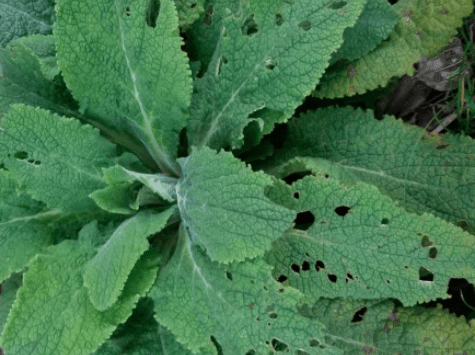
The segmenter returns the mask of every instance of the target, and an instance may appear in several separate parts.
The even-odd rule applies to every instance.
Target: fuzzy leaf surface
[[[340,348],[347,354],[379,354],[383,355],[404,354],[472,354],[475,350],[475,337],[472,330],[473,320],[469,326],[464,316],[456,317],[438,304],[436,308],[429,308],[418,306],[404,308],[395,306],[393,302],[388,300],[356,300],[322,299],[317,303],[301,307],[300,312],[308,318],[321,320],[327,327],[326,332],[329,343]],[[357,313],[362,317],[355,321]]]
[[[390,197],[409,212],[419,213],[426,212],[455,223],[464,220],[475,227],[475,201],[474,197],[475,181],[475,160],[473,156],[475,148],[475,141],[468,136],[447,134],[428,138],[420,127],[407,125],[391,116],[387,116],[381,121],[375,121],[372,110],[364,111],[360,109],[330,107],[301,115],[298,121],[290,122],[288,135],[284,146],[275,153],[274,157],[263,164],[256,164],[255,169],[264,169],[268,173],[280,178],[291,174],[293,169],[285,168],[292,158],[299,157],[305,158],[310,166],[315,158],[327,160],[324,167],[305,169],[317,172],[322,176],[326,174],[347,181],[362,181],[374,185],[384,194]]]
[[[243,129],[249,122],[258,120],[247,117],[252,113],[265,108],[280,112],[288,118],[315,86],[328,64],[331,53],[338,49],[343,42],[342,35],[344,29],[355,24],[366,2],[362,0],[349,0],[341,9],[334,9],[323,1],[307,0],[292,3],[275,0],[243,1],[236,12],[227,8],[228,14],[223,19],[221,33],[212,59],[204,77],[196,80],[195,91],[192,98],[191,116],[187,131],[191,145],[200,147],[205,145],[214,149],[227,148],[240,148],[243,143]],[[264,121],[260,118],[259,125],[263,129]]]
[[[0,0],[0,32],[2,35],[0,38],[0,46],[4,46],[9,42],[17,38],[35,34],[48,34],[52,32],[52,27],[55,20],[55,12],[54,10],[55,0]]]
[[[175,205],[167,210],[159,214],[147,212],[141,212],[122,223],[115,231],[107,242],[99,248],[97,254],[84,266],[84,285],[88,290],[89,298],[97,310],[104,311],[110,308],[118,299],[128,278],[130,273],[137,261],[141,256],[150,246],[147,237],[158,232],[164,228],[168,219],[174,211]]]
[[[299,348],[311,355],[343,355],[338,349],[324,345],[322,334],[322,327],[318,321],[312,321],[298,314],[297,309],[301,293],[291,288],[281,289],[276,281],[270,275],[271,268],[260,258],[239,263],[235,262],[229,265],[225,265],[214,262],[198,247],[192,244],[183,226],[180,226],[180,235],[176,251],[173,257],[161,271],[148,296],[154,300],[155,319],[170,330],[175,335],[177,340],[193,352],[209,345],[211,334],[221,346],[224,354],[240,354],[253,349],[256,354],[264,354],[271,351],[273,340],[277,339],[286,344],[290,353]],[[309,346],[311,339],[320,345],[316,347]]]
[[[102,174],[101,167],[110,166],[115,157],[115,146],[100,136],[99,131],[88,125],[83,125],[75,119],[60,117],[45,110],[22,105],[14,105],[8,115],[3,118],[0,133],[0,158],[15,179],[26,186],[26,191],[31,194],[34,198],[45,202],[49,207],[72,212],[98,209],[88,195],[94,191],[106,185]]]
[[[235,260],[240,261],[260,255],[270,248],[272,242],[281,237],[284,231],[292,226],[295,213],[269,201],[264,195],[264,190],[266,186],[272,185],[273,179],[260,172],[254,172],[244,163],[237,159],[230,152],[223,152],[217,153],[209,148],[198,149],[193,147],[192,154],[186,158],[178,158],[183,174],[176,187],[177,201],[183,223],[193,242],[203,248],[213,261],[228,263]]]
[[[178,165],[175,160],[180,131],[186,123],[192,88],[190,71],[185,53],[181,51],[182,40],[179,35],[178,22],[175,6],[172,0],[153,1],[145,0],[131,1],[88,0],[79,2],[66,0],[57,0],[57,10],[58,18],[54,26],[54,35],[57,41],[58,62],[66,83],[71,90],[75,99],[79,101],[82,112],[87,111],[96,116],[107,126],[136,135],[145,145],[163,172],[179,175]],[[151,11],[148,6],[156,6]]]
[[[271,250],[266,253],[265,260],[274,267],[273,276],[302,291],[309,299],[316,300],[321,297],[348,297],[369,299],[382,298],[396,298],[406,306],[411,306],[419,302],[426,302],[441,298],[448,298],[447,286],[451,278],[465,278],[471,282],[475,281],[475,261],[473,254],[475,243],[473,236],[450,223],[427,213],[420,215],[406,212],[386,196],[382,195],[376,187],[363,183],[349,187],[337,179],[323,176],[307,176],[289,186],[282,182],[268,194],[270,198],[293,210],[312,215],[312,220],[285,233],[284,237],[274,242]]]
[[[67,240],[48,249],[45,253],[37,255],[29,265],[29,270],[24,274],[23,285],[19,290],[0,340],[0,346],[7,354],[60,355],[71,353],[78,355],[89,355],[110,337],[117,325],[127,320],[140,297],[145,295],[153,283],[158,269],[147,266],[147,262],[153,255],[147,253],[141,258],[132,271],[120,297],[113,307],[103,312],[97,311],[87,296],[87,289],[83,286],[82,270],[85,264],[94,256],[98,235],[97,224],[90,223],[81,230],[78,240]]]

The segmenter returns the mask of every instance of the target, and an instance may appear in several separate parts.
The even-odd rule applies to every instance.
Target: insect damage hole
[[[160,6],[161,8],[160,0],[150,0],[150,1],[146,15],[146,20],[147,26],[152,28],[156,28],[157,20],[159,16],[160,12]]]
[[[251,36],[256,34],[259,30],[257,22],[254,19],[254,14],[252,14],[246,18],[241,28],[242,35],[245,36],[251,37]]]
[[[309,31],[312,27],[312,26],[311,22],[307,19],[301,21],[297,24],[299,28],[305,31]]]
[[[367,311],[367,307],[363,307],[363,308],[355,312],[355,313],[351,322],[353,323],[357,323],[362,322]]]

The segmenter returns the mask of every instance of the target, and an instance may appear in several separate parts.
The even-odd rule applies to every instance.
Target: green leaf
[[[321,299],[318,303],[303,306],[300,310],[301,314],[312,319],[317,319],[326,324],[327,339],[332,339],[328,342],[343,350],[347,354],[444,354],[472,354],[475,350],[475,337],[472,330],[473,320],[468,325],[464,316],[457,317],[442,308],[439,303],[436,308],[430,308],[419,306],[403,308],[395,306],[392,301]]]
[[[36,199],[43,201],[50,207],[66,211],[75,212],[98,209],[88,195],[94,191],[106,185],[100,168],[111,165],[115,156],[115,146],[101,137],[98,130],[87,125],[83,125],[77,120],[58,116],[42,109],[21,105],[14,105],[8,115],[3,118],[0,133],[0,158],[15,179],[26,186],[26,191]]]
[[[256,354],[267,354],[277,343],[286,344],[289,354],[299,349],[311,355],[330,354],[343,354],[338,349],[326,346],[323,340],[322,325],[317,321],[312,321],[298,314],[297,309],[301,293],[291,288],[282,288],[270,275],[271,268],[260,258],[249,261],[227,265],[212,262],[201,249],[193,245],[187,236],[183,226],[180,226],[180,235],[176,251],[172,259],[160,273],[148,296],[154,300],[156,320],[172,331],[178,341],[194,352],[210,344],[211,334],[221,346],[224,354],[239,354],[252,351]]]
[[[20,273],[13,274],[7,279],[1,283],[0,290],[0,333],[2,332],[7,320],[7,318],[13,303],[16,298],[16,294],[18,290],[22,284],[22,274]]]
[[[111,338],[100,348],[92,355],[146,355],[150,354],[157,355],[192,355],[193,353],[180,344],[169,330],[157,323],[153,316],[153,302],[151,298],[147,297],[140,300],[132,315],[127,322],[119,327]],[[201,355],[216,355],[218,354],[213,344],[194,354]]]
[[[189,26],[196,20],[197,20],[201,13],[203,13],[205,0],[175,0],[175,3],[177,10],[179,21],[179,26],[185,28]]]
[[[117,302],[109,310],[102,312],[96,310],[87,295],[87,291],[83,284],[81,272],[87,262],[94,256],[95,250],[92,242],[97,236],[97,231],[89,224],[78,240],[67,240],[50,248],[46,253],[37,255],[29,265],[29,270],[24,274],[23,285],[19,290],[0,340],[0,345],[6,354],[53,355],[61,355],[72,353],[79,355],[88,355],[95,351],[105,340],[109,338],[116,327],[130,316],[139,298],[148,291],[156,277],[157,267],[151,268],[146,264],[154,255],[148,252],[139,260],[132,271]]]
[[[346,29],[343,35],[344,41],[343,45],[339,48],[337,52],[333,53],[330,65],[334,64],[339,59],[353,60],[358,59],[366,55],[377,47],[393,30],[398,20],[399,16],[398,12],[393,8],[387,0],[368,0],[355,26]],[[334,5],[338,6],[338,2]],[[344,5],[344,2],[339,3]]]
[[[36,35],[15,40],[9,43],[6,48],[0,48],[0,118],[8,113],[11,105],[20,103],[39,107],[63,114],[71,114],[73,106],[72,98],[65,85],[59,77],[55,77],[59,70],[56,64],[55,53],[55,42],[53,36]]]
[[[160,231],[166,226],[167,221],[174,211],[177,206],[174,206],[159,214],[148,212],[141,212],[121,224],[107,242],[99,248],[97,254],[84,266],[84,284],[88,290],[89,297],[94,307],[100,311],[104,311],[108,309],[117,301],[128,278],[131,271],[139,258],[150,246],[147,237]]]
[[[171,0],[160,0],[151,18],[146,16],[151,0],[141,0],[135,1],[119,0],[112,3],[108,0],[92,0],[80,1],[58,0],[56,8],[58,18],[54,26],[54,35],[57,40],[58,62],[68,86],[72,91],[74,97],[79,101],[82,112],[87,111],[96,116],[102,123],[119,131],[132,133],[142,140],[163,172],[179,177],[179,168],[175,160],[180,131],[186,124],[192,88],[190,71],[187,57],[181,50],[184,41],[179,36],[177,15],[174,4]]]
[[[13,1],[7,0],[0,1],[0,33],[2,34],[0,42],[0,46],[4,46],[9,42],[17,38],[34,34],[47,34],[51,33],[53,23],[55,20],[54,6],[55,0],[17,0]]]
[[[452,224],[425,212],[421,216],[404,211],[375,187],[364,183],[359,183],[350,187],[333,177],[307,176],[289,186],[282,182],[279,187],[269,191],[269,198],[295,211],[309,215],[308,220],[309,225],[302,224],[287,232],[284,237],[273,243],[272,248],[265,256],[265,260],[274,267],[273,276],[302,291],[310,300],[316,300],[320,297],[395,298],[408,306],[441,298],[448,298],[447,286],[451,278],[466,278],[473,281],[475,273],[475,261],[473,254],[475,243],[473,236]]]
[[[387,116],[381,121],[374,120],[373,112],[349,107],[345,108],[330,107],[312,112],[307,112],[289,124],[289,131],[284,146],[275,152],[274,157],[262,164],[255,164],[254,169],[263,169],[268,173],[280,178],[297,171],[295,167],[284,167],[295,157],[305,158],[308,169],[319,173],[322,177],[326,174],[347,181],[362,181],[374,185],[384,194],[390,197],[409,212],[419,213],[426,212],[455,223],[464,220],[475,227],[475,201],[473,197],[475,159],[472,159],[475,144],[472,138],[461,135],[446,134],[428,139],[424,130],[418,127],[407,125],[391,116]],[[320,164],[311,163],[316,158],[327,160],[324,167]]]
[[[272,242],[282,236],[284,231],[291,227],[291,223],[295,217],[295,213],[269,201],[264,195],[265,186],[272,185],[273,179],[260,172],[254,172],[242,162],[237,159],[229,152],[222,152],[218,153],[206,147],[200,150],[193,147],[191,155],[186,158],[178,159],[183,172],[176,188],[178,206],[184,226],[192,241],[202,247],[213,261],[228,263],[235,260],[240,261],[260,255],[270,248]]]
[[[415,73],[413,64],[419,61],[422,55],[428,57],[436,55],[439,50],[450,44],[457,33],[457,28],[462,26],[462,19],[472,13],[474,8],[472,0],[445,0],[428,2],[424,0],[402,0],[393,5],[399,16],[398,22],[387,40],[381,43],[371,52],[357,60],[349,63],[340,63],[328,68],[319,85],[314,92],[313,96],[323,98],[337,98],[359,94],[376,89],[380,86],[386,86],[391,78],[395,76],[399,77],[405,74],[411,76]]]
[[[293,3],[280,1],[257,0],[243,2],[237,11],[229,9],[217,11],[219,13],[228,12],[223,20],[219,40],[209,67],[204,77],[196,80],[195,91],[192,98],[191,116],[187,131],[191,145],[208,146],[214,149],[227,148],[236,149],[242,147],[243,129],[249,122],[257,120],[262,131],[265,121],[247,117],[254,112],[265,108],[279,112],[288,118],[315,86],[328,64],[331,53],[338,49],[343,42],[342,35],[344,28],[354,26],[366,2],[362,0],[349,2],[340,9],[333,9],[313,0],[305,0]]]
[[[44,211],[44,205],[32,199],[29,195],[24,192],[20,191],[18,184],[13,180],[8,172],[4,170],[0,170],[0,261],[0,282],[4,281],[14,272],[20,272],[35,255],[51,244],[52,239],[45,226],[40,223],[39,220],[57,215],[59,211]]]
[[[104,177],[109,186],[105,188],[93,192],[90,196],[98,206],[107,211],[114,213],[130,214],[136,212],[140,205],[146,203],[165,204],[176,201],[176,196],[175,187],[178,180],[166,174],[148,174],[131,171],[119,165],[103,169]],[[137,192],[137,186],[136,181],[143,183],[144,187]]]

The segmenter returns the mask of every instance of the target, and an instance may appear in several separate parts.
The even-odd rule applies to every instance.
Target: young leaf
[[[167,221],[174,211],[177,205],[171,207],[167,210],[159,214],[147,212],[141,212],[121,224],[106,243],[100,247],[97,253],[84,267],[84,285],[88,290],[89,297],[93,305],[100,311],[104,311],[108,309],[117,301],[128,278],[131,271],[139,258],[150,246],[148,242],[147,237],[160,231],[166,226]]]
[[[154,300],[155,310],[155,317],[159,323],[170,329],[179,341],[194,353],[207,345],[212,335],[220,345],[224,354],[244,354],[251,351],[257,354],[267,354],[276,343],[286,344],[289,354],[298,349],[312,355],[330,354],[335,355],[344,355],[337,349],[326,345],[323,336],[323,328],[318,321],[312,321],[298,314],[297,309],[301,293],[291,288],[280,289],[279,284],[270,275],[271,268],[260,258],[239,263],[225,265],[214,262],[199,248],[193,245],[185,234],[184,226],[181,224],[179,241],[174,256],[161,271],[148,296]]]
[[[93,200],[87,195],[98,189],[102,188],[106,185],[100,168],[112,165],[115,154],[115,146],[99,136],[99,131],[87,125],[82,125],[77,120],[58,116],[45,110],[22,105],[14,105],[8,115],[3,118],[0,133],[0,159],[15,179],[26,187],[26,191],[31,194],[34,198],[45,202],[49,207],[72,212],[98,209]]]
[[[179,37],[177,16],[174,3],[170,0],[152,1],[148,0],[126,1],[90,0],[80,1],[58,0],[56,6],[58,17],[54,27],[54,35],[57,40],[58,62],[66,83],[79,103],[82,111],[87,111],[96,116],[102,123],[119,131],[134,133],[143,141],[163,172],[179,176],[179,167],[175,160],[180,130],[185,126],[192,88],[190,71],[187,58],[180,48],[184,41]],[[158,2],[159,8],[155,9],[152,21],[146,16],[150,3]]]
[[[273,180],[261,172],[254,172],[242,162],[237,159],[229,152],[222,152],[218,153],[206,147],[199,149],[193,147],[191,155],[186,158],[178,158],[183,174],[178,183],[176,189],[178,206],[184,226],[192,242],[201,246],[213,261],[228,263],[235,260],[240,261],[260,255],[270,248],[272,242],[282,236],[283,232],[291,226],[295,213],[269,201],[264,195],[265,187],[272,184]]]

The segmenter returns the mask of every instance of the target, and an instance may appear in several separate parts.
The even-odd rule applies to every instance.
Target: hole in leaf
[[[423,267],[420,267],[419,270],[419,280],[422,281],[433,281],[434,279],[434,274],[430,272],[430,271]]]
[[[433,243],[429,238],[428,236],[424,235],[421,241],[421,246],[423,247],[427,247],[431,245],[433,245]]]
[[[25,160],[28,159],[28,153],[24,151],[19,151],[21,152],[18,152],[14,154],[14,158],[21,160]]]
[[[297,273],[300,273],[300,267],[297,265],[296,264],[292,264],[291,267],[292,270]]]
[[[336,208],[335,207],[335,212],[340,216],[344,217],[348,212],[351,209],[347,206],[340,206]]]
[[[438,256],[438,249],[435,247],[433,247],[429,249],[429,258],[434,259]]]
[[[245,355],[256,355],[256,353],[254,349],[250,349]]]
[[[272,319],[276,319],[278,317],[277,313],[273,312],[269,314],[269,317]]]
[[[327,276],[329,280],[333,283],[336,283],[337,281],[337,276],[333,274],[328,274]]]
[[[152,28],[156,28],[156,25],[157,21],[160,11],[160,0],[150,0],[150,1],[146,16],[146,20],[147,26]]]
[[[210,4],[207,9],[203,20],[203,24],[207,26],[211,26],[212,22],[212,18],[214,11],[214,4]]]
[[[233,279],[233,278],[232,274],[228,271],[226,271],[226,276],[228,279],[232,281]]]
[[[130,9],[130,8],[128,5],[125,9],[125,13],[128,18],[131,14]]]
[[[221,351],[223,351],[221,346],[217,341],[215,337],[211,335],[210,338],[210,339],[215,347],[216,347],[217,351],[218,354],[222,354],[223,352]]]
[[[386,218],[384,218],[381,220],[381,224],[383,225],[387,225],[389,222],[390,221]]]
[[[277,292],[278,294],[282,294],[285,293],[285,289],[281,288],[282,289],[278,289]]]
[[[265,284],[263,287],[263,290],[267,292],[268,290],[268,288]]]
[[[260,317],[258,316],[256,316],[256,321],[259,322],[260,321]]]
[[[275,68],[277,64],[270,58],[267,58],[264,65],[266,69],[271,71]]]
[[[294,182],[299,180],[306,176],[311,175],[312,175],[312,172],[308,170],[306,171],[293,173],[289,175],[283,179],[288,185],[290,185]]]
[[[284,20],[281,14],[276,14],[275,17],[275,23],[277,26],[281,26],[284,22]]]
[[[346,5],[348,3],[345,1],[336,1],[332,3],[328,5],[327,4],[327,8],[336,10],[340,9]]]
[[[302,265],[302,269],[303,271],[307,271],[310,270],[310,263],[308,261],[304,261]]]
[[[271,344],[273,348],[276,352],[287,352],[289,348],[288,345],[282,342],[275,338],[273,338],[271,342]]]
[[[367,307],[363,307],[363,308],[359,310],[356,312],[355,313],[351,322],[354,323],[360,322],[363,321],[365,315],[367,311]]]
[[[328,174],[326,174],[324,175],[327,180],[330,176],[329,174]]]
[[[190,5],[190,9],[191,7],[192,9],[196,7],[197,5],[197,3],[193,3]]]
[[[287,280],[288,279],[285,275],[281,275],[275,280],[282,283],[283,282]]]
[[[322,261],[318,260],[317,262],[316,260],[315,267],[315,268],[317,272],[321,270],[319,269],[324,269],[325,267],[324,263]]]
[[[30,159],[29,158],[28,163],[38,166],[42,163],[40,161],[32,160],[34,159]]]
[[[308,230],[310,227],[315,221],[315,219],[313,215],[310,211],[305,211],[297,214],[296,218],[294,222],[295,224],[294,229],[303,230]]]
[[[386,280],[386,283],[389,284],[392,282],[390,280]]]
[[[353,280],[353,278],[352,274],[348,272],[346,276],[347,276],[347,279],[349,279]]]
[[[217,75],[218,77],[221,73],[221,72],[223,65],[227,64],[228,62],[227,58],[224,55],[220,57],[218,65],[218,70]]]
[[[295,199],[299,199],[299,192],[294,192],[293,196]]]
[[[312,26],[311,22],[307,19],[304,20],[298,23],[298,27],[303,30],[305,31],[309,31],[312,27]]]
[[[244,21],[243,25],[241,28],[242,34],[249,37],[255,34],[259,31],[258,25],[255,21],[254,18],[254,14],[249,15]]]

